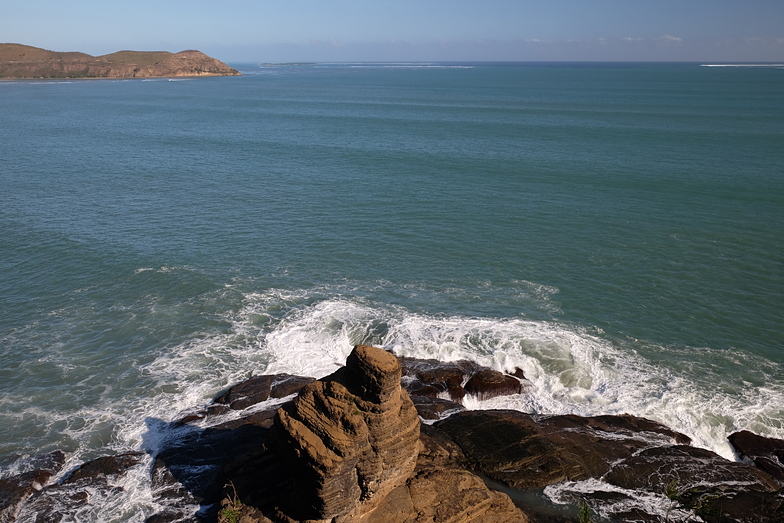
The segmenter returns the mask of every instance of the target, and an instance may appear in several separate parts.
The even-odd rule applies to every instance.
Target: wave
[[[784,64],[701,64],[702,67],[720,67],[743,68],[784,68]]]
[[[784,384],[774,378],[782,372],[780,366],[755,356],[689,347],[658,347],[638,341],[609,340],[598,330],[552,321],[533,321],[517,318],[506,319],[416,314],[399,307],[373,307],[347,299],[331,299],[295,311],[265,336],[264,346],[271,359],[268,371],[308,375],[318,377],[328,374],[341,364],[354,344],[365,343],[381,346],[399,355],[450,361],[466,359],[500,370],[521,368],[534,385],[530,393],[480,402],[468,400],[468,406],[475,408],[510,408],[538,414],[576,414],[586,416],[606,414],[631,414],[659,421],[691,437],[695,445],[710,449],[729,459],[735,458],[726,438],[730,433],[745,429],[773,437],[784,437]],[[744,375],[727,376],[726,368],[748,368],[770,378],[763,384],[751,383]]]
[[[57,447],[39,446],[42,452],[62,447],[69,457],[61,477],[81,462],[114,452],[145,449],[150,460],[163,440],[171,436],[169,425],[149,426],[145,420],[174,421],[193,408],[207,403],[221,390],[252,375],[284,372],[321,378],[341,366],[355,344],[378,345],[399,355],[450,361],[466,359],[500,370],[522,369],[534,386],[524,394],[481,401],[468,397],[464,403],[471,409],[503,408],[543,414],[630,414],[651,418],[691,437],[696,445],[735,459],[726,436],[744,428],[770,437],[784,438],[784,386],[781,365],[749,354],[690,347],[665,347],[637,340],[613,339],[598,329],[555,320],[434,313],[407,305],[374,301],[372,290],[364,297],[351,284],[291,290],[275,288],[250,292],[229,285],[204,295],[205,302],[232,302],[221,314],[221,326],[195,330],[185,339],[163,345],[147,356],[133,355],[113,369],[114,376],[83,376],[70,394],[78,406],[82,393],[95,398],[90,404],[75,408],[60,408],[10,391],[1,399],[3,423],[37,428],[44,433],[26,432],[30,438],[57,442]],[[154,511],[147,464],[123,480],[124,492],[113,500],[90,505],[94,514],[129,513],[125,521],[139,521]],[[558,290],[520,281],[512,287],[528,299],[534,296],[545,310]],[[4,461],[1,476],[22,472],[35,453],[20,443],[19,452]],[[66,355],[42,351],[37,365],[61,366],[68,363]],[[142,268],[133,277],[170,274],[179,267]],[[400,294],[429,296],[427,287],[412,285]],[[462,299],[464,292],[455,292],[442,300]],[[7,444],[3,449],[6,456],[15,454]],[[591,485],[570,485],[572,492]],[[482,296],[480,286],[470,292]],[[179,321],[175,314],[168,321]]]

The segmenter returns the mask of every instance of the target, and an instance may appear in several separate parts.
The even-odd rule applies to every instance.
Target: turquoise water
[[[175,419],[183,409],[206,402],[222,388],[253,373],[282,371],[323,376],[344,360],[354,343],[374,343],[404,354],[450,359],[469,358],[500,369],[521,366],[534,385],[533,394],[471,405],[551,413],[628,413],[654,418],[690,435],[696,443],[732,458],[725,436],[741,428],[784,438],[784,70],[775,68],[708,68],[695,64],[324,64],[305,66],[238,65],[244,77],[144,81],[0,82],[0,475],[22,470],[30,457],[59,447],[69,453],[69,467],[92,457],[152,445],[145,418]],[[122,499],[96,506],[86,519],[124,512],[134,522],[154,509],[141,476]]]

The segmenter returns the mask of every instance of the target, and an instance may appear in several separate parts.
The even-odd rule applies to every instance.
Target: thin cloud
[[[667,43],[679,44],[683,43],[683,39],[680,37],[667,34],[665,34],[658,39],[661,41]]]

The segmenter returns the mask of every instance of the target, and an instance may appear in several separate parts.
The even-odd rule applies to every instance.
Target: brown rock
[[[275,420],[277,447],[293,469],[298,500],[287,507],[287,511],[298,519],[325,519],[363,511],[361,504],[367,504],[373,497],[387,494],[404,483],[414,469],[418,452],[419,418],[407,393],[400,388],[401,367],[395,356],[379,348],[356,346],[347,360],[346,366],[329,376],[304,387],[296,400],[280,409]]]
[[[445,523],[479,522],[524,523],[528,520],[506,495],[489,489],[478,476],[460,467],[466,460],[460,447],[440,430],[427,426],[421,426],[412,402],[400,385],[401,367],[394,355],[377,348],[357,346],[349,357],[345,368],[324,379],[305,386],[295,401],[279,410],[275,422],[276,450],[293,473],[294,483],[288,504],[282,504],[283,511],[273,509],[261,510],[259,504],[246,510],[247,521],[265,522],[329,521],[336,523]],[[271,461],[266,466],[269,471],[275,461]]]
[[[507,495],[489,489],[479,477],[467,471],[458,469],[446,470],[433,469],[420,473],[409,482],[409,490],[416,517],[406,520],[415,523],[458,522],[487,523],[527,523],[528,519],[512,502]]]
[[[477,397],[478,399],[483,400],[499,396],[523,393],[524,388],[521,381],[516,377],[490,369],[483,369],[472,376],[468,381],[464,387],[467,393]]]

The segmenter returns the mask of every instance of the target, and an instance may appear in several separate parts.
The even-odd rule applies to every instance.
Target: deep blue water
[[[741,428],[784,438],[784,68],[708,68],[695,64],[324,64],[304,66],[240,65],[244,77],[170,80],[1,82],[0,91],[0,465],[7,474],[24,468],[27,458],[58,447],[68,452],[71,465],[98,455],[141,447],[151,440],[145,418],[174,419],[180,410],[208,401],[218,390],[254,372],[329,373],[357,342],[372,343],[406,354],[453,359],[467,357],[498,368],[521,366],[535,385],[532,395],[486,404],[547,413],[630,413],[656,419],[690,435],[696,443],[732,457],[725,436]],[[152,510],[136,487],[126,520],[136,520]]]

